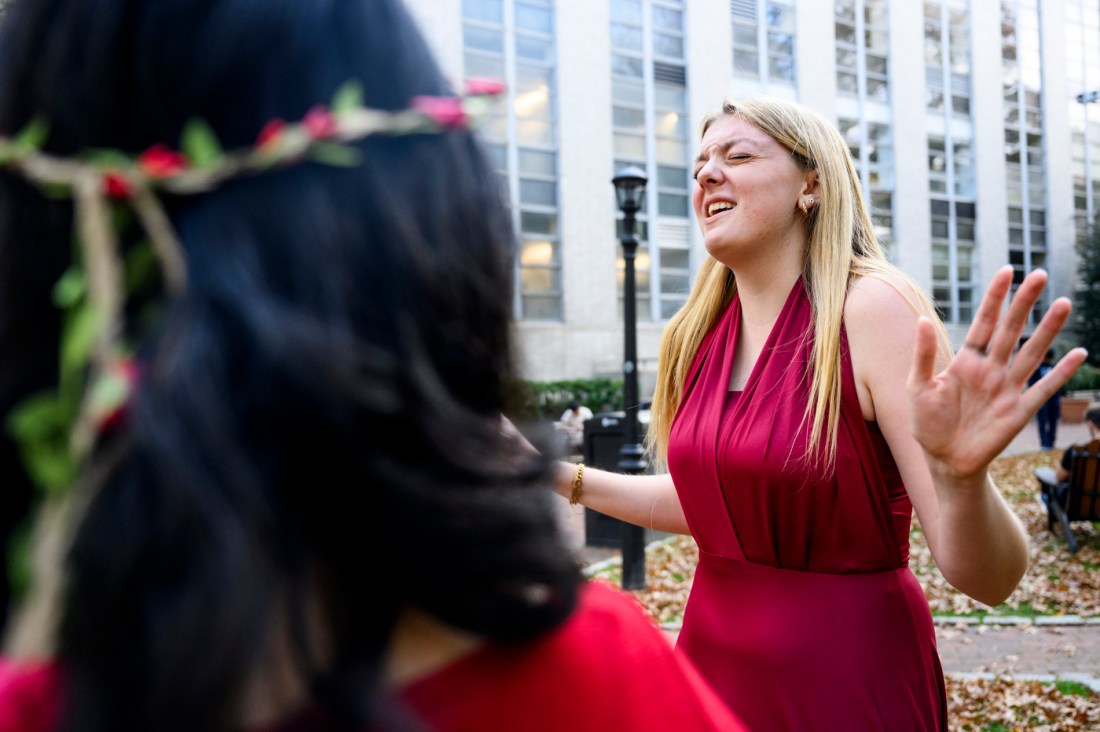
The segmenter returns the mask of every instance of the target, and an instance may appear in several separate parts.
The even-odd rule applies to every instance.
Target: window
[[[975,170],[971,142],[973,127],[970,118],[970,74],[969,17],[965,0],[944,0],[938,3],[930,0],[924,3],[925,97],[930,123],[943,131],[928,135],[928,177],[931,194],[930,227],[933,245],[933,294],[940,312],[947,322],[960,324],[969,322],[973,316],[977,278],[975,253]]]
[[[554,68],[553,0],[463,0],[463,42],[466,76],[505,77],[506,49],[511,46],[513,87],[509,90],[508,107],[491,118],[481,129],[488,153],[512,198],[519,238],[517,317],[535,320],[560,320],[562,316],[561,251],[558,224],[558,164],[556,134],[556,83]]]
[[[666,319],[684,303],[690,273],[688,236],[691,214],[689,140],[694,132],[688,129],[686,75],[684,57],[682,0],[613,0],[611,7],[612,85],[612,110],[615,171],[632,164],[646,170],[649,180],[645,204],[638,217],[639,248],[635,259],[637,310],[639,320]],[[648,33],[652,55],[646,58],[645,43],[629,46],[636,39],[644,40]],[[619,256],[620,307],[624,262]]]
[[[1029,270],[1046,265],[1045,191],[1041,105],[1039,37],[1039,21],[1036,0],[1002,0],[1001,7],[1003,97],[1004,101],[1006,186],[1009,255],[1014,271],[1014,286],[1022,282]],[[1046,308],[1047,295],[1045,291],[1031,311],[1032,323],[1037,324]]]
[[[733,43],[733,53],[732,62],[735,75],[775,83],[794,85],[796,79],[795,58],[795,33],[794,0],[731,0]]]
[[[884,0],[846,0],[835,5],[835,21],[837,80],[838,92],[843,95],[857,97],[862,95],[865,99],[884,103],[888,102],[888,24],[887,7]]]

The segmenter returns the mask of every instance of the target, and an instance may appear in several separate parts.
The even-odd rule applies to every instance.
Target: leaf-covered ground
[[[1100,616],[1100,525],[1076,522],[1073,526],[1080,550],[1071,556],[1056,524],[1055,533],[1047,532],[1046,510],[1037,499],[1036,467],[1057,465],[1061,451],[1002,457],[992,464],[994,479],[1030,537],[1031,564],[1022,582],[1006,603],[992,611],[950,587],[936,569],[917,521],[911,532],[911,567],[921,582],[934,614],[1066,615]],[[986,680],[948,678],[949,711],[952,731],[998,732],[1023,729],[1052,731],[1100,729],[1100,697],[1085,686],[1061,683],[1056,685],[1005,678]],[[655,620],[663,624],[680,622],[698,557],[697,547],[689,537],[676,537],[651,548],[646,555],[648,590],[634,593]],[[611,563],[595,574],[616,584],[620,583],[619,566]]]

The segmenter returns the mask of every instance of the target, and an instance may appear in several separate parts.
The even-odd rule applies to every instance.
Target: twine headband
[[[157,193],[184,195],[209,192],[228,180],[257,174],[309,160],[340,167],[361,164],[359,150],[347,144],[375,135],[429,134],[468,130],[488,112],[505,87],[495,80],[467,80],[464,96],[415,97],[404,111],[387,111],[364,107],[361,86],[351,81],[340,87],[330,105],[316,105],[300,121],[271,120],[261,128],[254,145],[225,152],[208,124],[195,118],[184,127],[178,151],[160,143],[135,156],[117,150],[90,150],[68,158],[42,152],[49,126],[38,118],[13,137],[0,135],[0,169],[15,172],[49,196],[71,198],[74,203],[74,232],[80,245],[71,265],[54,288],[53,301],[65,311],[60,354],[59,388],[29,397],[14,408],[6,426],[18,444],[30,479],[48,493],[63,491],[72,484],[98,436],[122,422],[141,370],[124,342],[126,294],[135,269],[157,267],[168,298],[180,295],[186,287],[187,267],[181,246]],[[119,205],[131,211],[149,244],[123,257],[114,218]]]

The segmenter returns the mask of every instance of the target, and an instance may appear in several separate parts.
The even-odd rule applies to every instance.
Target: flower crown
[[[18,443],[30,478],[49,494],[70,487],[98,435],[123,421],[141,370],[123,341],[126,298],[135,288],[148,283],[150,268],[157,268],[169,298],[185,289],[187,274],[182,248],[156,193],[184,195],[211,191],[227,180],[258,174],[307,160],[338,166],[360,165],[360,151],[347,143],[378,135],[428,134],[468,130],[489,111],[504,85],[494,80],[467,80],[464,96],[414,97],[406,110],[386,111],[364,107],[361,86],[351,81],[340,87],[331,104],[312,107],[300,121],[271,120],[261,128],[254,145],[225,152],[208,124],[195,118],[183,128],[179,151],[159,143],[136,156],[115,150],[92,150],[63,158],[43,152],[49,126],[38,118],[13,137],[0,136],[0,169],[17,173],[49,195],[73,198],[78,247],[73,263],[54,288],[53,299],[65,312],[60,353],[60,375],[58,389],[29,397],[14,409],[8,420],[8,429]],[[132,212],[148,240],[123,258],[116,228],[120,208]]]

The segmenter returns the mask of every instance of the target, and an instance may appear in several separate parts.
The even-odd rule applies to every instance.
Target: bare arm
[[[671,477],[667,474],[635,476],[609,472],[585,466],[578,502],[584,506],[635,525],[670,533],[689,534],[689,529]],[[556,492],[567,499],[571,498],[577,469],[573,463],[559,462],[555,473],[553,487]],[[531,451],[536,450],[506,417],[502,416],[501,430],[517,437],[521,444]]]
[[[600,470],[585,466],[579,501],[584,506],[633,524],[669,533],[689,534],[689,529],[671,477],[667,474],[634,476]],[[558,466],[554,483],[554,490],[566,498],[571,497],[576,469],[572,463],[562,462]]]
[[[954,359],[938,348],[933,323],[919,316],[888,284],[867,277],[854,284],[845,312],[854,368],[866,417],[877,420],[889,444],[940,571],[950,583],[969,596],[994,606],[1011,594],[1028,565],[1026,534],[989,477],[988,467],[1046,398],[1084,358],[1081,354],[1068,355],[1048,378],[1023,393],[1027,378],[1068,315],[1068,302],[1057,300],[1021,355],[1009,362],[1029,310],[1046,283],[1043,273],[1032,273],[1021,287],[996,337],[991,340],[1002,303],[1012,281],[1010,268],[996,274],[978,311],[970,337],[983,348],[989,343],[988,355],[966,348]]]

